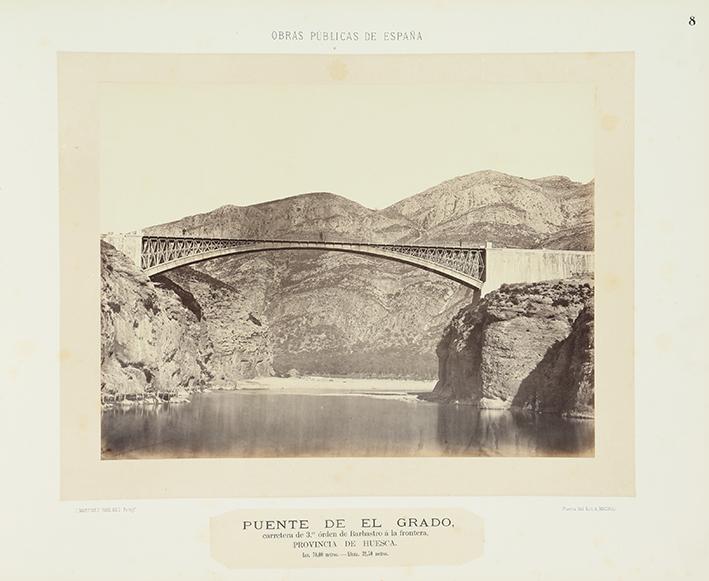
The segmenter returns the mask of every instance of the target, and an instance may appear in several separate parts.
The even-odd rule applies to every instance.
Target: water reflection
[[[593,421],[579,421],[515,411],[479,410],[470,406],[437,404],[398,397],[370,397],[359,394],[326,394],[254,392],[241,391],[194,394],[192,403],[111,408],[102,413],[102,449],[104,458],[358,456],[574,456],[593,455],[594,434]]]
[[[441,405],[438,409],[437,437],[443,455],[498,456],[592,456],[594,449],[594,421],[569,419],[551,415],[541,415],[519,410],[488,410],[462,405]]]

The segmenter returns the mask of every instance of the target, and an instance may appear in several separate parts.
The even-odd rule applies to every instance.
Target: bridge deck
[[[141,236],[140,255],[140,267],[150,275],[194,262],[231,254],[273,250],[288,250],[307,249],[344,251],[393,259],[438,273],[470,286],[479,288],[484,280],[485,266],[485,249],[479,246],[465,246],[421,245],[359,242],[265,239],[241,239],[157,236]]]
[[[594,251],[551,250],[547,249],[519,249],[473,246],[432,245],[336,241],[265,239],[238,239],[145,235],[136,234],[107,234],[102,237],[132,260],[134,264],[149,276],[190,264],[225,256],[255,252],[304,249],[341,251],[390,259],[441,275],[485,294],[506,283],[527,282],[564,278],[581,274],[592,274],[594,270]]]

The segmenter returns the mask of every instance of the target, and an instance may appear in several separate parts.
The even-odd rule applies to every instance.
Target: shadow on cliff
[[[554,380],[550,375],[549,371],[559,364],[564,358],[565,353],[564,344],[568,339],[558,341],[549,348],[542,359],[527,377],[524,378],[520,384],[519,388],[513,399],[512,404],[513,407],[537,412],[542,411],[552,411],[561,412],[559,402],[555,402],[557,406],[547,405],[546,409],[542,410],[541,398],[539,393],[545,386],[549,387]],[[558,407],[560,408],[555,410],[549,408]]]
[[[198,321],[201,321],[203,314],[201,306],[194,295],[161,273],[152,277],[151,280],[154,283],[160,288],[174,292],[184,307],[191,311],[196,317]]]
[[[561,414],[582,417],[594,417],[594,363],[593,359],[594,341],[594,309],[591,303],[581,311],[574,322],[570,333],[566,338],[551,345],[543,357],[532,371],[522,381],[512,403],[513,407],[536,412]]]

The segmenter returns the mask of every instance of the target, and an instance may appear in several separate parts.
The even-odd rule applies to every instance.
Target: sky
[[[101,86],[99,143],[101,232],[125,232],[207,211],[227,204],[246,205],[308,192],[323,191],[337,193],[371,208],[383,208],[453,177],[489,168],[528,179],[559,174],[584,183],[594,178],[594,92],[588,84],[535,83],[479,84],[468,83],[386,84],[324,83],[320,84],[108,83]]]

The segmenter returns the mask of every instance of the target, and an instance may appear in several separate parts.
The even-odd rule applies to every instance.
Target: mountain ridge
[[[381,209],[373,209],[339,194],[331,192],[309,192],[244,206],[227,204],[208,212],[187,216],[170,222],[146,227],[143,232],[150,234],[264,238],[293,237],[312,239],[331,239],[335,236],[344,241],[431,243],[492,243],[503,246],[536,248],[540,247],[575,250],[591,250],[593,246],[593,204],[594,180],[583,183],[558,175],[530,179],[506,174],[495,170],[482,170],[449,179]]]

